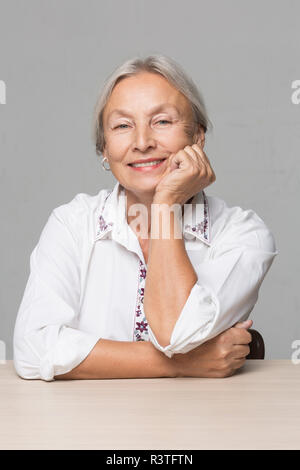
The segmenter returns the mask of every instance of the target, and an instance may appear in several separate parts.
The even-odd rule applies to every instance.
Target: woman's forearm
[[[171,204],[157,203],[154,198],[154,207],[151,219],[151,235],[149,247],[147,273],[145,285],[144,304],[144,309],[147,320],[158,341],[163,347],[170,344],[171,333],[193,286],[198,280],[197,275],[186,252],[182,233],[181,222],[177,213],[170,211]],[[166,230],[168,223],[170,228],[170,236],[166,237],[167,232]],[[155,216],[157,210],[160,211],[160,217]],[[179,238],[175,238],[178,233],[182,236]]]
[[[116,341],[104,339],[100,339],[86,358],[76,367],[68,373],[55,376],[55,380],[68,379],[99,379],[122,378],[140,378],[163,377],[176,377],[177,372],[175,360],[166,356],[160,351],[154,347],[150,341],[140,341],[136,342]]]

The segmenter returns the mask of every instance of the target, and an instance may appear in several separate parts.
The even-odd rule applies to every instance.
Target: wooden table
[[[213,379],[204,378],[79,380],[46,382],[41,380],[23,380],[16,374],[12,360],[0,366],[0,449],[7,449],[161,449],[300,449],[300,365],[295,365],[289,360],[247,360],[244,366],[232,377]]]

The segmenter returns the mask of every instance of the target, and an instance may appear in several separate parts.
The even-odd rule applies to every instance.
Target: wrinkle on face
[[[147,206],[150,215],[151,211],[151,203],[158,183],[163,175],[162,171],[153,172],[137,173],[128,168],[128,164],[136,160],[151,157],[168,158],[188,145],[192,145],[195,132],[195,126],[193,109],[188,99],[164,77],[160,74],[147,72],[141,72],[136,75],[123,78],[116,84],[103,111],[103,123],[105,142],[103,154],[108,159],[112,173],[125,189],[128,200],[128,208],[135,203],[142,203]],[[158,110],[153,114],[154,108],[167,104],[169,108]],[[121,114],[114,113],[117,110],[122,110]],[[170,123],[161,122],[166,120]]]
[[[126,77],[119,81],[113,90],[111,95],[103,111],[103,121],[105,140],[108,146],[116,136],[120,130],[112,130],[113,125],[112,116],[114,116],[114,121],[116,125],[116,110],[121,108],[129,111],[126,117],[130,120],[136,116],[136,122],[147,122],[150,115],[149,111],[154,107],[153,103],[157,103],[157,105],[164,103],[174,106],[177,110],[170,108],[169,114],[171,115],[174,123],[176,123],[190,140],[193,136],[195,127],[193,111],[189,102],[185,96],[168,82],[165,78],[158,74],[147,72],[141,72],[137,75]]]

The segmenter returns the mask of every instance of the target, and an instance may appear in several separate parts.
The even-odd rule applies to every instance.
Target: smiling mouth
[[[135,169],[152,168],[160,166],[166,159],[165,157],[164,159],[160,159],[151,161],[151,162],[139,163],[133,164],[135,163],[127,164],[131,167]]]

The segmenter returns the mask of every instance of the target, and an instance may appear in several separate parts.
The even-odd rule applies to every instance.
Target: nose
[[[153,135],[153,131],[149,125],[145,124],[137,124],[135,130],[134,134],[133,150],[139,150],[140,152],[144,152],[148,150],[149,146],[150,147],[154,148],[156,144]]]

